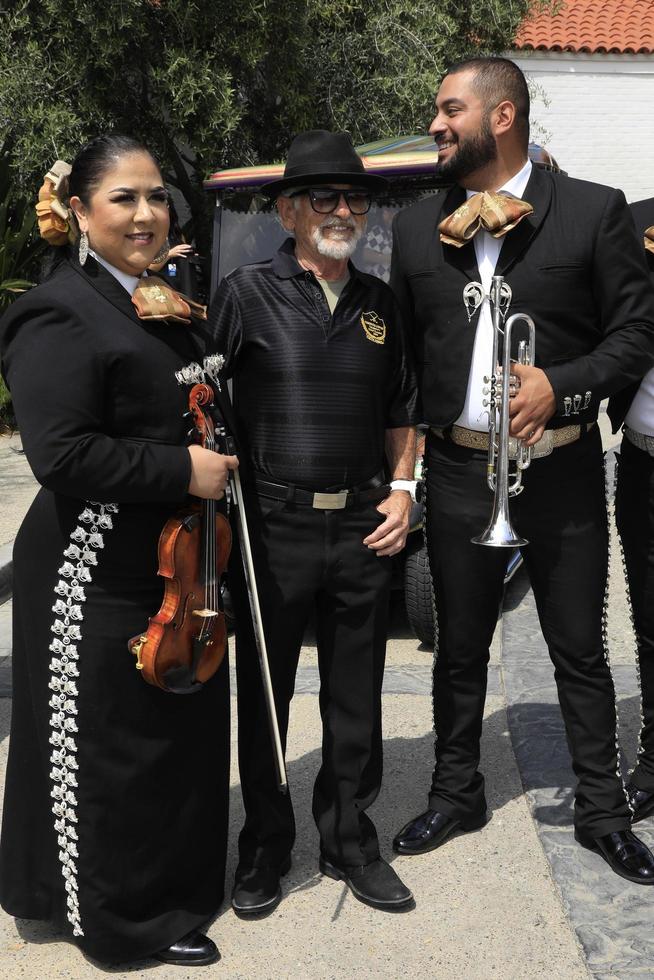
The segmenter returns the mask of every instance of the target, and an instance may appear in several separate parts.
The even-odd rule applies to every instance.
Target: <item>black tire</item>
[[[405,605],[409,624],[417,639],[428,647],[433,648],[435,628],[431,578],[426,547],[422,539],[419,545],[413,547],[406,555],[404,571]]]

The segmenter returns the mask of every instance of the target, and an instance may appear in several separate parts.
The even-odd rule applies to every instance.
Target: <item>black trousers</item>
[[[550,456],[534,461],[524,475],[524,492],[510,501],[513,527],[530,541],[523,551],[538,610],[541,627],[551,657],[573,765],[578,781],[575,797],[575,825],[584,833],[597,836],[629,827],[630,818],[619,767],[616,743],[616,712],[614,688],[603,644],[602,619],[607,573],[608,542],[603,457],[599,432],[596,427],[578,442],[554,450]],[[486,455],[429,436],[428,443],[428,470],[427,539],[435,592],[439,634],[434,673],[434,710],[436,737],[436,765],[428,805],[450,816],[473,816],[485,811],[484,780],[478,768],[490,645],[501,600],[507,550],[471,544],[470,538],[484,529],[490,517],[492,497],[486,483]]]
[[[315,610],[322,726],[322,763],[314,785],[313,810],[324,856],[339,865],[366,865],[380,856],[375,828],[365,811],[378,795],[382,774],[381,690],[385,656],[391,559],[378,557],[361,542],[384,519],[373,503],[331,512],[254,497],[250,501],[249,520],[275,700],[284,751],[298,659],[305,630]],[[274,763],[255,645],[239,556],[236,548],[229,572],[237,621],[236,655],[238,690],[239,767],[246,817],[239,840],[240,862],[251,866],[277,865],[290,853],[296,835],[291,797],[278,793],[274,776]]]
[[[637,762],[631,781],[642,790],[654,793],[654,458],[624,439],[618,463],[618,475],[616,493],[616,521],[623,545],[626,569],[637,638],[637,651],[641,688],[643,722],[640,736]]]

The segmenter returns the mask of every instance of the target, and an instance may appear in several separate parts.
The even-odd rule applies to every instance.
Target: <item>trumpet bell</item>
[[[529,544],[528,540],[518,535],[512,526],[507,513],[493,513],[490,523],[480,535],[471,538],[472,543],[493,547],[517,548]]]
[[[512,548],[521,547],[528,544],[528,540],[516,534],[510,524],[506,525],[503,524],[499,525],[496,524],[489,527],[481,534],[470,539],[472,543],[493,547],[499,547]]]

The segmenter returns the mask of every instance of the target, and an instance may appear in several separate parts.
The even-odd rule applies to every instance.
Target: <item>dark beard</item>
[[[497,147],[487,119],[483,120],[479,135],[467,138],[457,144],[457,148],[450,160],[442,164],[437,163],[436,172],[440,177],[457,182],[485,166],[495,160],[497,156]]]

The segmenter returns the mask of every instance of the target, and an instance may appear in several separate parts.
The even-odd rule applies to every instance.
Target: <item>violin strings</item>
[[[216,531],[216,501],[212,499],[205,501],[205,608],[216,611],[218,598],[217,591],[216,562],[217,558]],[[206,439],[206,448],[216,452],[214,433],[210,429]],[[203,639],[211,628],[208,617],[202,625],[200,635]]]
[[[218,579],[216,572],[217,551],[216,532],[216,519],[217,515],[216,500],[203,500],[204,527],[204,587],[205,608],[215,613],[218,609],[219,596]],[[205,427],[205,447],[213,451],[217,451],[214,431],[212,426],[208,424]],[[200,638],[204,639],[213,629],[213,616],[204,618],[200,631]]]

